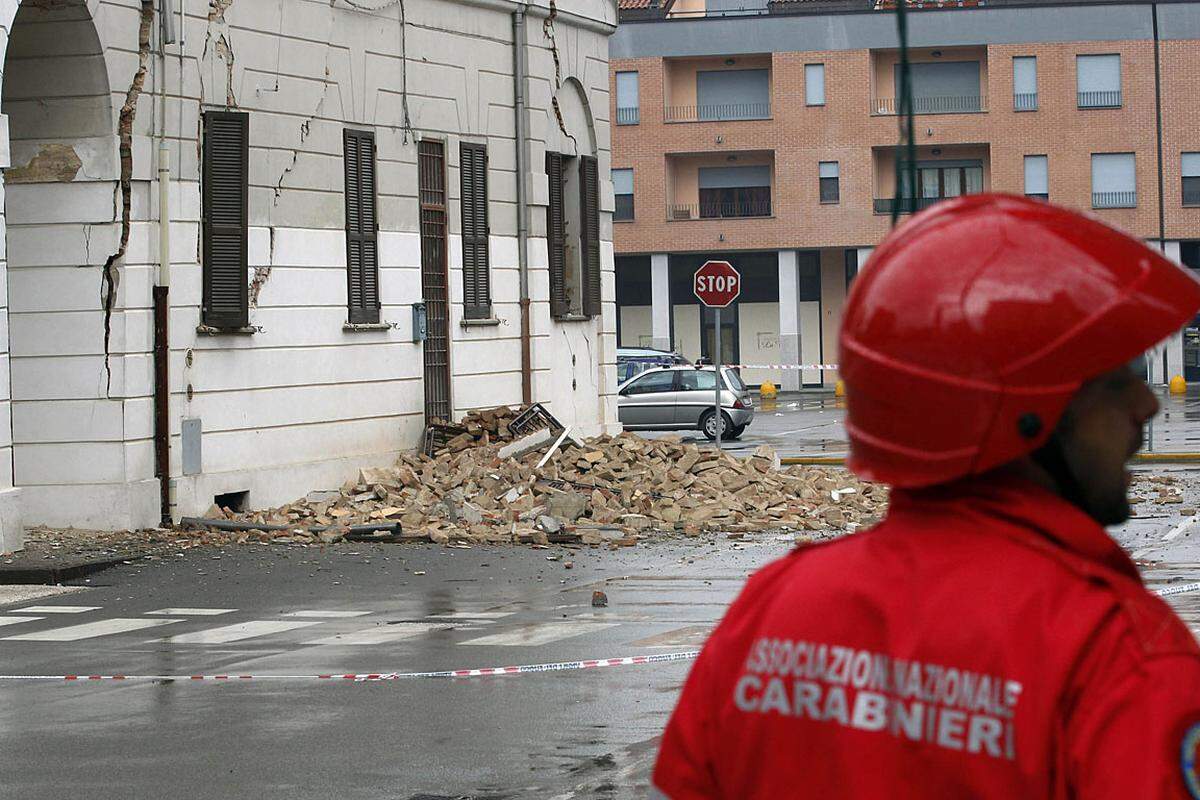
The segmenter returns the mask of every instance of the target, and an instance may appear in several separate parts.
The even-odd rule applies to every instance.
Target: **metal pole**
[[[715,413],[714,422],[716,433],[716,448],[721,451],[722,430],[723,426],[721,406],[722,380],[721,370],[722,358],[721,307],[714,308],[715,316],[715,345],[713,358],[715,373]]]

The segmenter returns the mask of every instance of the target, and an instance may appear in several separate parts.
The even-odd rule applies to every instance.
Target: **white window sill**
[[[373,323],[350,323],[348,322],[343,324],[342,328],[344,332],[355,332],[384,331],[389,330],[395,327],[394,323],[385,322]]]
[[[234,335],[252,335],[262,331],[262,326],[228,327],[214,327],[201,324],[196,327],[196,333],[199,335],[211,336]]]
[[[496,318],[469,319],[464,318],[460,320],[460,327],[464,328],[485,327],[495,327],[500,325],[501,321]]]

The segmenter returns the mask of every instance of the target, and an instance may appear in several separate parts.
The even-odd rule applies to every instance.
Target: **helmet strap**
[[[1049,474],[1056,486],[1059,494],[1063,499],[1087,513],[1088,511],[1082,487],[1067,461],[1059,432],[1055,431],[1043,445],[1031,454],[1033,461]]]

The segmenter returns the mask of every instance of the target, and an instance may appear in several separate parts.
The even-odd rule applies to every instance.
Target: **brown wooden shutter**
[[[249,325],[247,257],[248,221],[248,113],[207,111],[203,116],[202,217],[202,323],[215,328],[241,328]]]
[[[601,315],[601,280],[598,163],[595,157],[583,156],[580,160],[580,187],[581,191],[580,214],[581,245],[583,289],[583,312],[585,316],[593,317]]]
[[[563,156],[558,153],[546,153],[546,171],[549,187],[547,214],[547,235],[551,314],[555,317],[565,316],[568,312],[568,304],[566,287],[565,226]]]
[[[488,238],[489,238],[488,211],[487,149],[484,145],[463,143],[460,147],[460,164],[463,254],[464,314],[467,319],[487,319],[491,314]]]
[[[371,324],[380,322],[380,309],[378,267],[378,232],[376,188],[376,153],[374,133],[366,131],[344,130],[344,149],[348,306],[349,322],[353,324]]]

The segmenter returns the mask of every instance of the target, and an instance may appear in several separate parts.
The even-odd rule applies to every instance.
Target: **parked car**
[[[710,441],[716,439],[717,427],[714,405],[716,391],[715,372],[712,366],[675,365],[648,369],[634,376],[620,385],[618,401],[619,418],[625,428],[632,430],[701,430]],[[722,439],[737,439],[754,418],[754,407],[751,395],[735,370],[723,367],[722,414],[724,424]]]
[[[618,348],[616,360],[617,366],[618,384],[623,383],[635,375],[647,369],[654,367],[688,364],[687,359],[677,353],[649,348]]]

